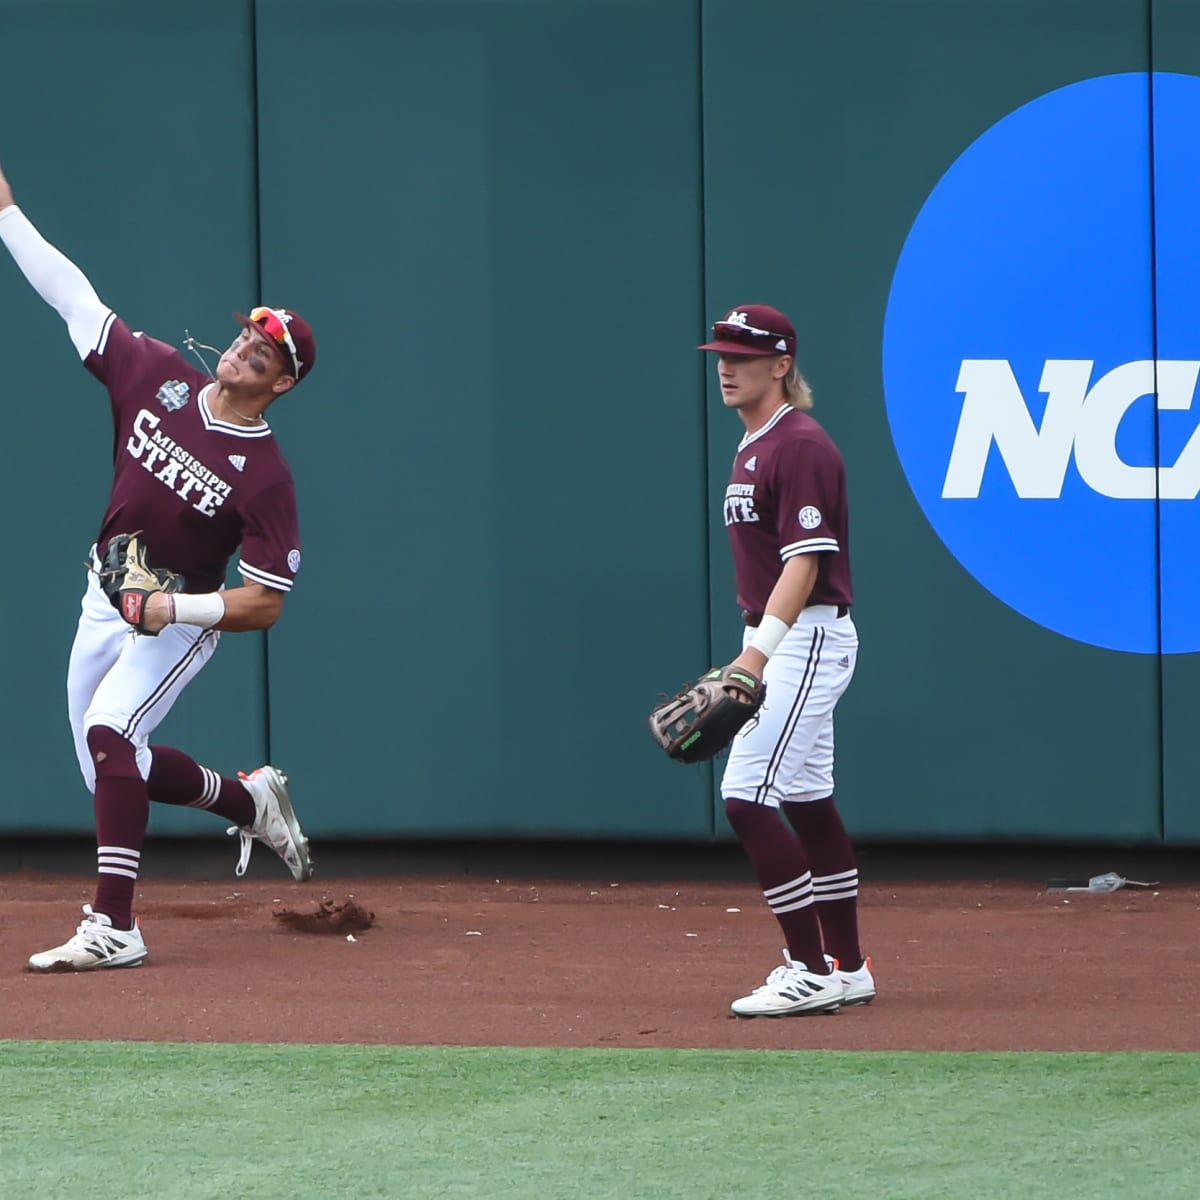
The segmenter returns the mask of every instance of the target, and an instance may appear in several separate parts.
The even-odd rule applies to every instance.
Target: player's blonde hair
[[[792,365],[782,384],[786,402],[796,409],[807,411],[813,408],[813,398],[810,386],[793,360]]]

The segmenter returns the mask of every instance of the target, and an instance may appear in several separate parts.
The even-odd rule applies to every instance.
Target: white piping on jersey
[[[767,422],[764,426],[752,434],[746,434],[738,445],[738,453],[754,441],[768,433],[787,413],[794,410],[790,404],[784,403]]]
[[[293,586],[293,581],[267,572],[260,568],[254,567],[241,560],[238,564],[238,571],[249,580],[277,590],[290,591]]]
[[[780,558],[785,559],[807,553],[838,552],[840,548],[837,538],[827,537],[818,537],[799,541],[780,547]]]
[[[199,392],[198,405],[204,429],[246,438],[259,438],[273,436],[270,428],[264,420],[263,424],[250,428],[239,426],[232,423],[216,419],[212,414],[208,401],[209,392],[215,387],[215,383],[209,383]]]
[[[100,356],[103,356],[110,331],[117,318],[115,312],[110,310],[102,325],[100,333],[95,344],[95,353]]]

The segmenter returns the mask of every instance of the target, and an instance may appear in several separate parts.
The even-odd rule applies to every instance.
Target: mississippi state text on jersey
[[[212,592],[224,584],[229,560],[241,545],[238,570],[246,580],[289,592],[301,559],[293,476],[267,423],[243,426],[215,419],[206,401],[213,381],[169,345],[130,330],[122,320],[111,314],[95,348],[85,359],[85,365],[109,389],[114,425],[114,474],[109,503],[99,528],[98,545],[102,548],[113,534],[141,530],[153,562],[185,576],[188,593]]]

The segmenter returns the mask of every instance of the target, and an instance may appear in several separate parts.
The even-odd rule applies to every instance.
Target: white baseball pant
[[[858,634],[850,614],[839,617],[834,606],[811,606],[803,611],[765,667],[766,697],[756,720],[743,729],[733,740],[722,781],[722,798],[736,798],[777,808],[781,801],[800,802],[824,799],[834,793],[834,709],[853,676],[858,650]],[[750,627],[745,633],[744,646],[748,646],[756,631]]]
[[[149,739],[181,693],[211,657],[220,639],[219,631],[181,624],[168,625],[157,637],[136,635],[108,600],[94,570],[89,572],[76,633],[70,656],[67,685],[70,723],[80,769],[89,790],[95,792],[95,771],[86,740],[87,730],[95,724],[111,728],[133,743],[141,776],[148,779],[151,762]],[[91,555],[95,569],[100,567],[94,546]]]

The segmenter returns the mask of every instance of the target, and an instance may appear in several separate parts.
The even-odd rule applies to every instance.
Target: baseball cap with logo
[[[752,304],[736,306],[712,326],[712,341],[699,346],[699,350],[732,355],[771,356],[784,354],[795,355],[796,335],[793,325],[783,313],[769,306]]]
[[[315,362],[316,354],[315,340],[310,325],[299,314],[287,309],[261,306],[252,309],[248,316],[237,312],[233,313],[233,318],[246,327],[253,325],[259,328],[266,338],[278,346],[288,373],[292,374],[298,382],[308,374]]]

